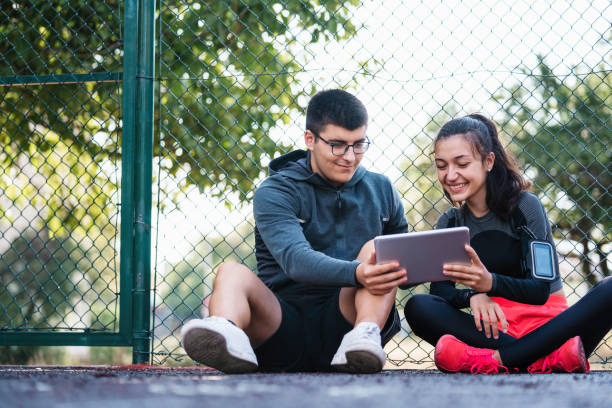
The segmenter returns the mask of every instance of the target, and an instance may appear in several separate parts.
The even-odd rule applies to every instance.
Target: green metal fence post
[[[140,0],[138,15],[138,56],[136,84],[135,163],[134,170],[135,190],[134,248],[133,325],[133,363],[139,363],[148,362],[150,356],[151,334],[150,326],[151,316],[150,298],[151,278],[151,215],[152,193],[153,121],[154,92],[155,8],[154,0]]]
[[[138,0],[126,0],[124,8],[124,51],[123,72],[122,129],[122,166],[121,199],[120,291],[120,332],[126,339],[128,344],[133,344],[132,334],[133,328],[133,300],[132,291],[133,287],[134,231],[134,142],[135,138],[136,88],[138,45],[138,32],[135,28],[138,23]]]

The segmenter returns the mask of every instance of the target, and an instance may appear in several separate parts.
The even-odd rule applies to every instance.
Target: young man
[[[227,373],[239,373],[255,371],[326,371],[332,369],[348,372],[373,373],[381,370],[386,360],[382,346],[401,328],[394,304],[397,286],[405,282],[406,271],[395,262],[376,266],[372,240],[377,235],[406,232],[407,224],[399,196],[386,177],[366,170],[359,165],[370,143],[366,135],[368,115],[365,107],[356,97],[342,90],[328,90],[317,93],[308,105],[304,138],[308,150],[294,151],[271,161],[269,176],[256,191],[253,202],[258,276],[243,265],[231,262],[223,263],[217,271],[209,306],[210,318],[190,320],[181,330],[184,348],[192,359]]]

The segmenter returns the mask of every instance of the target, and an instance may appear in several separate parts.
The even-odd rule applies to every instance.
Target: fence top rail
[[[76,74],[64,74],[42,75],[8,76],[0,77],[0,86],[7,86],[24,85],[28,86],[37,85],[58,85],[79,83],[92,82],[122,82],[123,72],[98,72],[100,73]]]

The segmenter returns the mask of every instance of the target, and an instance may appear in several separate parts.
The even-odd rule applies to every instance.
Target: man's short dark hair
[[[343,90],[336,89],[320,91],[313,96],[308,105],[306,116],[306,128],[317,133],[321,132],[327,124],[332,124],[350,130],[354,130],[362,126],[367,125],[368,119],[367,111],[363,103],[353,95]]]

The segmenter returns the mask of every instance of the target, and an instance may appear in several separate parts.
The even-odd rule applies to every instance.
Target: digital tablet
[[[469,241],[469,227],[457,227],[435,230],[387,235],[375,237],[374,241],[377,265],[393,261],[398,261],[401,267],[406,269],[408,281],[402,287],[411,286],[422,283],[449,280],[442,272],[444,263],[459,263],[470,264],[470,259],[464,247]]]

